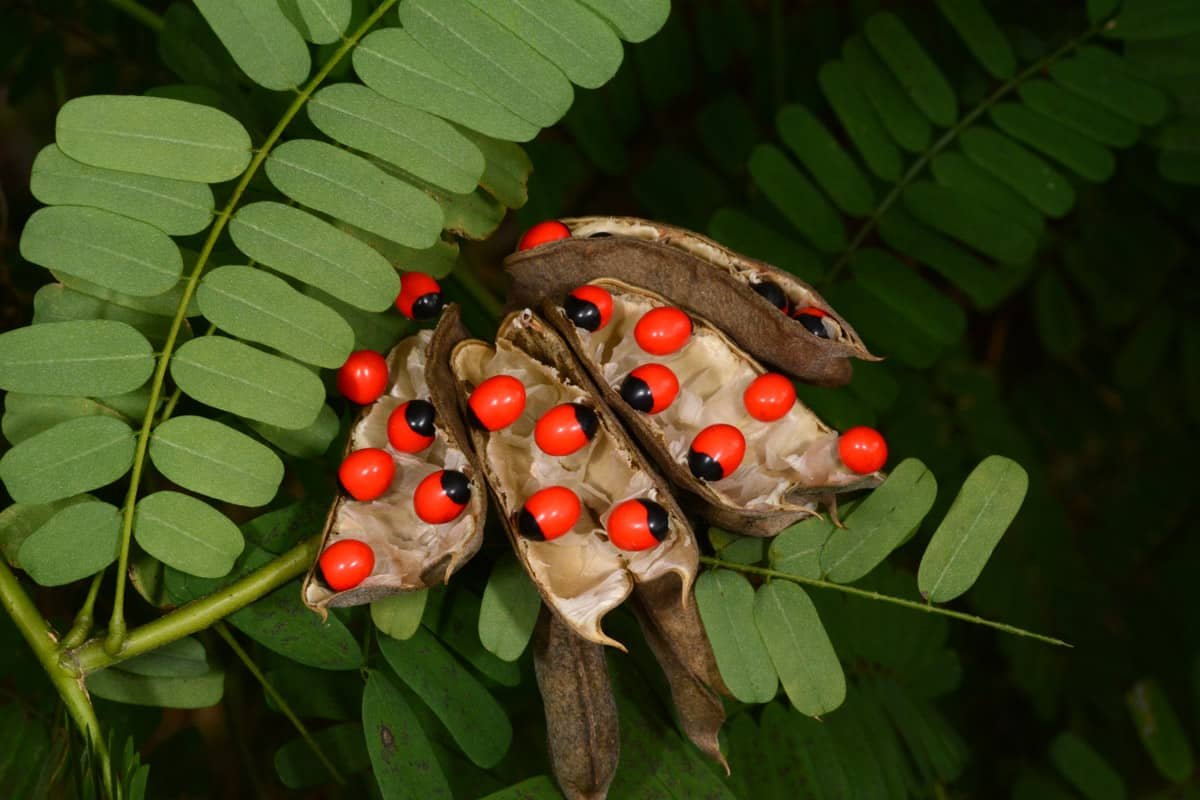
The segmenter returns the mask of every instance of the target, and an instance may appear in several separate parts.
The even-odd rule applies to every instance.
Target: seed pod
[[[514,548],[548,606],[578,634],[591,642],[624,647],[601,630],[602,617],[628,597],[636,584],[673,573],[679,576],[682,593],[688,593],[698,565],[698,549],[689,525],[664,482],[646,461],[608,408],[595,401],[597,391],[562,340],[547,323],[526,310],[509,315],[501,324],[494,346],[479,340],[462,341],[453,350],[449,363],[460,384],[460,401],[464,405],[473,388],[497,373],[514,376],[526,387],[526,411],[509,426],[492,432],[472,426],[470,432],[494,498]],[[582,508],[573,529],[549,542],[520,535],[519,515],[531,496],[550,486],[564,486],[578,495]],[[567,455],[552,456],[534,443],[534,422],[559,405],[582,402],[595,410],[598,424],[590,443]],[[614,508],[629,500],[649,500],[664,509],[668,528],[661,541],[638,553],[619,549],[605,536],[606,524]]]
[[[369,545],[374,557],[373,573],[352,588],[336,592],[324,580],[315,563],[303,585],[303,598],[310,607],[323,614],[328,607],[357,605],[443,582],[478,550],[482,542],[486,505],[481,476],[457,401],[458,388],[448,368],[450,349],[467,336],[456,306],[448,306],[435,329],[422,331],[399,342],[387,356],[390,385],[382,397],[363,409],[351,427],[346,453],[377,447],[390,455],[396,467],[394,478],[380,498],[363,502],[344,495],[334,502],[326,522],[322,545],[323,554],[340,541],[355,540]],[[455,470],[467,476],[471,495],[462,513],[448,523],[432,525],[419,519],[413,506],[414,492],[426,477],[441,470]],[[432,443],[415,454],[398,450],[389,443],[388,422],[396,408],[415,399],[427,400],[433,407],[435,432]]]
[[[504,263],[514,280],[510,298],[513,307],[536,306],[548,297],[561,306],[564,297],[576,287],[606,277],[646,288],[662,296],[662,303],[678,306],[690,314],[705,318],[756,358],[794,376],[819,385],[836,386],[848,383],[853,372],[848,358],[875,360],[856,333],[814,289],[785,271],[734,252],[697,233],[645,220],[619,217],[589,217],[562,220],[572,236],[510,255]],[[780,293],[790,309],[818,309],[826,314],[822,329],[829,337],[816,336],[809,326],[779,310]]]
[[[599,387],[604,400],[614,409],[669,478],[687,493],[687,499],[709,522],[750,535],[771,535],[799,519],[814,514],[817,502],[833,493],[872,487],[883,479],[879,472],[860,475],[847,468],[838,456],[838,435],[798,401],[774,420],[763,421],[752,416],[745,403],[746,389],[767,370],[704,318],[693,314],[694,331],[688,343],[675,353],[653,358],[676,374],[681,390],[673,403],[657,414],[647,415],[623,400],[620,391],[626,376],[648,358],[633,336],[634,327],[645,311],[664,304],[664,298],[616,280],[602,279],[593,282],[614,296],[614,311],[611,323],[596,333],[580,329],[567,319],[560,305],[545,301],[541,311],[566,338]],[[700,451],[693,448],[705,430],[727,431],[731,427],[743,434],[745,447],[739,470],[736,450],[717,452],[708,441]]]

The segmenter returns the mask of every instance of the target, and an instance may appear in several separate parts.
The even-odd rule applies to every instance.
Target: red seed
[[[545,413],[535,424],[534,433],[535,442],[542,451],[553,456],[564,456],[576,452],[588,444],[595,435],[599,425],[597,415],[591,408],[577,403],[569,403],[556,406]]]
[[[390,454],[379,448],[367,448],[353,451],[344,459],[339,468],[339,479],[349,494],[356,499],[362,501],[374,500],[384,494],[390,485],[395,475],[395,464]]]
[[[741,463],[745,454],[746,444],[744,436],[736,427],[726,424],[714,424],[704,429],[693,439],[688,455],[688,465],[693,475],[702,480],[709,481],[721,480],[734,472]]]
[[[528,498],[518,515],[518,530],[524,537],[538,541],[550,541],[563,535],[573,528],[581,513],[581,503],[576,494],[568,488],[561,486],[551,486],[535,493]]]
[[[388,378],[388,370],[385,358],[377,352],[370,350],[359,350],[350,354],[346,361],[339,369],[337,377],[337,385],[339,392],[353,402],[362,405],[372,403],[380,397],[387,388]]]
[[[471,493],[469,481],[463,473],[455,470],[440,470],[431,474],[421,481],[414,493],[413,502],[414,510],[418,517],[429,524],[441,524],[452,521],[462,513],[470,499]]]
[[[361,541],[352,539],[339,539],[330,545],[320,556],[319,564],[324,581],[335,591],[342,591],[356,587],[370,575],[374,567],[375,559],[373,551],[370,546]]]
[[[632,408],[651,415],[659,413],[671,405],[678,395],[680,384],[674,372],[663,364],[649,363],[633,369],[622,383],[619,390],[621,396]]]
[[[659,307],[646,312],[638,321],[634,330],[635,340],[644,351],[654,355],[666,355],[676,352],[686,344],[693,331],[693,325],[689,316],[678,308],[670,307]]]
[[[508,375],[498,375],[487,379],[477,386],[470,396],[468,402],[474,420],[486,430],[495,431],[508,426],[521,416],[525,406],[526,395],[524,387],[518,379]]]
[[[779,373],[766,373],[756,378],[746,389],[743,396],[744,405],[748,412],[754,419],[765,422],[775,421],[785,416],[795,403],[796,399],[795,389],[791,381]]]
[[[435,410],[430,402],[420,399],[415,399],[403,403],[392,411],[387,422],[387,436],[392,447],[401,452],[417,453],[422,451],[432,444],[435,438]]]
[[[440,312],[444,304],[441,287],[435,279],[425,273],[417,272],[406,272],[401,275],[401,290],[395,301],[396,308],[408,319],[427,320],[436,317]]]
[[[570,292],[564,302],[564,310],[567,316],[576,326],[592,332],[598,331],[606,326],[611,319],[613,308],[613,299],[611,293],[600,287],[592,285],[583,285]]]
[[[855,473],[865,475],[881,469],[887,461],[888,451],[885,439],[878,431],[866,426],[857,426],[844,432],[838,440],[838,452],[842,462],[846,467]]]
[[[569,238],[571,233],[567,226],[556,220],[539,222],[527,230],[519,241],[517,249],[523,251],[551,242]]]
[[[669,524],[669,516],[662,506],[652,501],[643,499],[632,499],[617,505],[610,514],[606,524],[606,532],[611,543],[622,550],[637,551],[649,549],[661,542],[668,532]]]

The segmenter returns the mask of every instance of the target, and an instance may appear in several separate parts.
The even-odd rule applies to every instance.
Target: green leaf
[[[342,83],[326,87],[317,92],[307,105],[308,115],[320,130],[338,142],[382,159],[427,182],[451,192],[468,192],[474,189],[484,171],[484,158],[477,148],[450,124],[428,113],[393,102],[364,86],[352,83]]]
[[[1001,103],[991,107],[990,116],[997,127],[1014,138],[1027,144],[1075,172],[1085,179],[1098,183],[1109,180],[1115,170],[1115,160],[1111,151],[1050,118],[1033,111],[1018,103]]]
[[[399,689],[384,671],[372,670],[368,676],[362,704],[362,721],[366,743],[378,787],[384,800],[452,800],[453,796],[428,740],[417,719]]]
[[[552,780],[548,776],[539,775],[496,792],[487,795],[481,800],[558,800],[562,796]]]
[[[383,311],[393,303],[399,291],[399,278],[388,262],[375,250],[346,233],[304,211],[274,202],[258,202],[241,207],[229,225],[230,236],[243,253],[277,271],[309,284],[337,298],[366,311]]]
[[[918,574],[918,585],[923,596],[930,602],[947,602],[965,592],[978,578],[997,544],[1019,511],[1028,487],[1028,474],[1018,463],[1002,456],[994,455],[986,458],[971,472],[933,536],[922,558]]]
[[[108,485],[123,476],[132,465],[135,447],[134,433],[125,422],[109,416],[87,416],[61,423],[24,441],[7,452],[0,460],[0,478],[15,502],[34,504],[47,503]]]
[[[875,200],[871,187],[863,173],[819,120],[807,108],[797,105],[786,105],[777,113],[777,126],[782,140],[815,178],[817,182],[843,212],[855,216],[867,216],[873,209]]]
[[[0,779],[9,797],[50,797],[53,793],[51,776],[57,751],[66,752],[56,745],[53,752],[50,737],[42,721],[20,702],[9,701],[0,708],[0,739],[10,744],[0,758]]]
[[[514,143],[497,139],[463,128],[461,133],[474,143],[484,157],[484,171],[478,182],[479,186],[504,205],[514,209],[523,207],[528,200],[528,181],[533,168],[532,162],[522,147]]]
[[[755,624],[754,609],[754,590],[742,575],[728,570],[711,570],[703,573],[696,580],[694,593],[703,624],[709,638],[722,677],[734,697],[745,703],[766,703],[775,697],[778,685],[775,668]]]
[[[1104,36],[1127,41],[1149,41],[1173,38],[1186,34],[1200,32],[1200,8],[1188,0],[1125,0],[1119,14],[1103,31]]]
[[[25,539],[18,552],[18,560],[21,566],[35,581],[44,586],[55,586],[70,583],[95,574],[116,560],[120,535],[120,522],[119,509],[111,504],[88,500],[63,507],[43,525]]]
[[[172,418],[156,427],[149,445],[149,454],[155,466],[166,478],[188,490],[231,503],[244,506],[260,506],[269,503],[274,497],[284,476],[284,464],[273,451],[248,436],[214,420],[197,416],[181,416]]]
[[[881,700],[893,724],[900,733],[910,753],[929,781],[936,780],[951,781],[958,777],[966,762],[966,747],[956,732],[940,714],[927,701],[914,697],[891,680],[879,680],[876,685],[877,703]]]
[[[269,89],[282,90],[298,88],[308,75],[311,67],[308,48],[299,32],[288,20],[276,2],[260,2],[256,0],[196,0],[196,6],[241,69],[255,82]]]
[[[1122,4],[1122,0],[1086,0],[1087,8],[1087,14],[1089,22],[1095,24],[1103,22],[1113,15]]]
[[[230,616],[229,621],[242,632],[277,653],[305,665],[327,670],[357,670],[362,664],[362,653],[355,637],[334,614],[323,620],[303,604],[298,582],[294,581],[283,586],[261,599]]]
[[[334,676],[332,680],[319,670],[288,661],[267,673],[267,678],[296,714],[302,718],[315,718],[335,720],[357,720],[360,713],[363,685],[362,681],[343,681]],[[273,711],[279,711],[278,707],[267,697],[267,704]]]
[[[1067,127],[1102,144],[1114,147],[1130,147],[1137,141],[1139,130],[1137,124],[1047,80],[1036,79],[1023,83],[1017,90],[1022,102],[1031,109],[1062,124]]]
[[[887,768],[882,757],[875,750],[871,741],[871,734],[863,723],[852,704],[852,696],[848,695],[839,712],[828,716],[824,721],[832,740],[833,746],[843,767],[845,775],[851,786],[850,797],[892,797],[905,795],[902,787],[897,791],[888,783]]]
[[[1006,264],[1024,264],[1033,257],[1036,246],[1033,236],[1023,228],[1013,226],[1011,220],[976,201],[968,194],[927,181],[916,181],[904,189],[903,197],[906,208],[920,221],[974,248],[989,257]]]
[[[121,666],[112,666],[86,676],[86,687],[89,692],[99,697],[121,703],[164,708],[176,708],[187,709],[212,707],[222,700],[224,686],[224,671],[216,667],[204,674],[196,676],[153,677],[125,671]]]
[[[970,51],[993,77],[1001,80],[1011,78],[1015,72],[1016,57],[1008,40],[980,0],[937,0],[938,8],[954,28]]]
[[[913,102],[934,124],[944,127],[953,126],[958,114],[956,97],[948,82],[929,55],[898,18],[890,13],[884,12],[873,15],[865,24],[864,33],[874,50],[889,68]]]
[[[391,176],[360,156],[325,142],[307,139],[293,139],[274,148],[266,162],[267,175],[275,186],[300,203],[406,246],[421,248],[432,246],[440,234],[444,220],[436,203],[418,189]]]
[[[842,55],[853,80],[860,86],[889,134],[901,148],[913,153],[923,152],[929,143],[932,126],[863,38],[856,35],[848,38],[843,46]]]
[[[325,453],[339,432],[339,421],[335,412],[327,405],[322,405],[314,422],[302,429],[288,429],[252,420],[248,422],[249,427],[262,437],[285,453],[297,458],[310,459],[317,458]]]
[[[408,31],[400,28],[386,28],[373,32],[364,38],[354,50],[352,58],[355,71],[364,83],[382,95],[403,105],[414,107],[488,135],[512,141],[528,141],[538,134],[538,126],[518,116],[487,96],[474,80],[444,62],[416,41]]]
[[[209,672],[209,663],[204,647],[196,638],[184,637],[161,646],[151,651],[125,661],[120,664],[120,669],[125,672],[148,677],[184,677],[204,675]]]
[[[586,5],[609,22],[621,38],[629,42],[638,43],[650,38],[662,28],[668,17],[670,9],[670,0],[580,0]]]
[[[478,622],[479,639],[487,650],[506,661],[516,661],[526,649],[536,623],[541,603],[540,595],[522,566],[512,554],[506,554],[495,563],[484,592]]]
[[[31,394],[70,396],[100,396],[121,394],[138,388],[149,378],[154,368],[154,359],[151,346],[141,334],[123,322],[97,320],[38,324],[0,334],[0,389]]]
[[[172,326],[172,319],[112,303],[74,290],[60,284],[48,284],[39,289],[34,298],[34,323],[56,322],[100,319],[120,321],[130,325],[143,334],[151,344],[160,347],[165,342]],[[190,337],[190,327],[184,322],[177,335],[177,340],[185,340]]]
[[[351,22],[353,5],[352,0],[279,0],[280,7],[289,20],[306,40],[318,44],[332,44],[340,39]]]
[[[336,311],[294,289],[285,281],[265,271],[243,266],[224,266],[207,273],[197,291],[197,299],[204,316],[228,334],[269,347],[303,362],[327,368],[340,368],[354,347],[354,332]]]
[[[1010,139],[987,128],[973,126],[960,134],[960,145],[968,158],[998,180],[1010,187],[1045,215],[1056,218],[1064,216],[1075,204],[1075,192],[1064,177],[1041,159]]]
[[[965,312],[924,280],[919,274],[885,251],[867,247],[855,254],[852,264],[855,277],[864,289],[902,316],[913,326],[923,331],[931,338],[944,344],[953,344],[964,335],[966,328]]]
[[[846,246],[846,236],[842,221],[838,214],[812,182],[776,147],[764,144],[756,147],[750,157],[749,171],[754,181],[772,203],[794,227],[808,238],[817,249],[823,252],[834,252]]]
[[[53,277],[70,290],[122,307],[166,318],[168,325],[172,321],[182,300],[182,292],[188,279],[185,275],[169,291],[150,297],[137,297],[112,290],[74,276],[52,270]],[[188,317],[198,316],[199,312],[193,296],[188,305],[186,313]],[[185,268],[194,264],[197,254],[184,251]]]
[[[378,642],[387,661],[399,678],[429,706],[446,727],[456,743],[477,767],[489,768],[498,763],[507,751],[512,737],[512,729],[504,710],[491,694],[423,627],[406,641],[384,638]]]
[[[1074,298],[1056,272],[1046,272],[1039,279],[1035,289],[1035,309],[1037,314],[1038,332],[1043,345],[1049,353],[1058,357],[1066,357],[1078,349],[1082,335],[1080,315]]]
[[[840,583],[854,582],[865,576],[886,558],[917,527],[933,505],[937,490],[936,479],[919,460],[908,458],[899,464],[881,486],[868,495],[844,522],[846,527],[835,531],[826,543],[821,556],[822,568],[831,580]]]
[[[379,631],[386,635],[399,640],[404,640],[412,637],[420,626],[428,597],[428,589],[422,589],[402,593],[371,602],[370,607],[371,619]]]
[[[1063,776],[1088,800],[1124,800],[1127,796],[1125,784],[1119,773],[1098,753],[1087,743],[1072,733],[1064,731],[1051,742],[1049,755],[1050,760]]]
[[[367,752],[362,723],[348,722],[322,729],[312,734],[312,739],[317,747],[338,769],[344,775],[352,775],[370,768],[370,758]],[[296,737],[276,750],[274,757],[274,767],[283,785],[294,790],[318,786],[333,780],[323,762],[315,757],[312,747],[304,738]]]
[[[936,181],[943,186],[962,192],[1011,221],[1017,223],[1036,237],[1044,231],[1045,226],[1043,216],[1031,204],[1010,187],[958,152],[943,152],[934,157],[931,163],[931,171]]]
[[[204,183],[169,179],[89,166],[68,157],[52,143],[43,148],[34,161],[30,178],[30,191],[40,202],[49,205],[87,206],[96,207],[145,222],[171,235],[185,235],[197,233],[207,227],[212,220],[214,201],[211,189]]]
[[[182,391],[200,402],[241,416],[292,430],[305,428],[315,421],[324,401],[325,391],[320,379],[309,370],[293,362],[268,354],[227,337],[211,336],[192,340],[180,347],[171,363],[171,375]]]
[[[115,398],[98,400],[90,398],[33,395],[11,392],[6,395],[3,422],[3,433],[11,444],[16,445],[63,422],[87,416],[106,416],[131,422],[132,418],[116,406],[128,400],[140,401],[142,414],[149,394],[138,389],[133,393]]]
[[[43,207],[31,215],[23,230],[20,242],[20,255],[30,262],[95,283],[115,291],[142,297],[157,295],[170,290],[179,280],[184,266],[179,249],[166,234],[151,225],[101,209],[78,206]]]
[[[1126,340],[1117,355],[1114,365],[1114,378],[1120,387],[1128,389],[1146,386],[1157,373],[1165,361],[1175,330],[1175,319],[1168,309],[1164,309],[1146,317]]]
[[[722,208],[715,213],[709,223],[708,229],[711,236],[730,248],[775,265],[811,283],[816,283],[825,272],[825,265],[817,253],[772,229],[756,218],[737,210]]]
[[[484,648],[480,639],[478,622],[480,614],[481,600],[474,592],[462,586],[453,590],[431,594],[423,623],[441,642],[455,652],[466,663],[491,680],[505,686],[517,686],[521,680],[521,672],[518,664],[502,660]]]
[[[1176,783],[1183,783],[1191,777],[1194,766],[1192,747],[1172,706],[1156,681],[1149,679],[1144,679],[1134,684],[1126,695],[1125,701],[1138,736],[1159,772],[1166,778]]]
[[[754,609],[755,624],[766,646],[784,689],[793,707],[807,716],[819,716],[839,708],[845,697],[846,685],[841,665],[813,604],[801,587],[782,580],[774,580],[759,588],[756,594]]]
[[[747,102],[742,97],[730,92],[720,94],[698,111],[696,119],[696,130],[707,155],[715,161],[722,171],[730,175],[742,175],[750,153],[762,136],[755,116]],[[578,140],[579,136],[572,131]]]
[[[1119,56],[1103,48],[1086,45],[1078,51],[1076,57],[1054,63],[1049,70],[1051,77],[1067,89],[1105,107],[1109,111],[1142,125],[1153,125],[1162,120],[1168,109],[1167,98],[1160,90],[1133,77]]]
[[[178,100],[127,95],[89,95],[69,100],[59,111],[56,123],[57,145],[68,157],[92,166],[188,181],[219,182],[237,177],[246,169],[252,157],[250,136],[237,120],[220,110]]]
[[[850,139],[858,150],[867,166],[876,176],[886,181],[895,182],[901,177],[903,165],[899,151],[887,135],[868,100],[845,63],[836,59],[825,63],[821,68],[818,78],[823,93]]]
[[[820,517],[812,517],[787,528],[771,541],[769,553],[771,569],[805,578],[817,579],[821,577],[820,555],[822,548],[834,530],[833,521]]]
[[[204,578],[218,578],[227,574],[244,548],[244,539],[236,525],[223,514],[200,500],[174,491],[159,491],[142,498],[137,503],[134,520],[134,535],[139,545],[148,553],[165,564],[186,573]]]
[[[62,509],[91,499],[87,494],[46,504],[30,505],[14,503],[0,511],[0,552],[8,563],[17,568],[21,568],[18,558],[19,549],[26,539]]]
[[[563,74],[549,62],[529,48],[521,39],[465,0],[407,0],[399,8],[401,24],[419,43],[461,73],[472,76],[485,94],[515,114],[540,127],[548,127],[559,121],[570,107],[573,97],[572,87]]]

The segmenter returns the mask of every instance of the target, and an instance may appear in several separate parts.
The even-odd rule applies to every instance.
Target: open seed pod
[[[672,306],[665,297],[612,279],[599,279],[587,284],[605,290],[612,298],[611,318],[595,331],[577,326],[554,300],[543,301],[543,313],[566,338],[601,390],[604,399],[619,415],[670,479],[686,493],[698,512],[712,523],[748,535],[768,536],[804,517],[816,514],[817,501],[831,498],[834,493],[874,487],[882,481],[882,473],[856,474],[840,462],[837,433],[797,400],[780,418],[766,423],[751,416],[745,403],[746,389],[767,370],[704,318],[691,314],[690,327],[682,330],[679,349],[656,356],[639,345],[638,323],[649,310]],[[744,440],[744,456],[701,481],[693,461],[699,434],[714,425],[737,428]],[[622,396],[622,388],[632,371],[650,363],[668,367],[676,383],[667,388],[673,397],[661,408],[658,399],[652,413],[632,407]]]
[[[483,382],[501,374],[516,379],[524,388],[524,409],[512,423],[491,432],[474,423],[470,428],[477,453],[513,546],[549,608],[587,641],[624,648],[601,631],[602,616],[622,602],[637,585],[674,572],[681,580],[679,603],[691,603],[691,587],[698,564],[698,550],[693,533],[664,481],[648,464],[605,404],[597,401],[597,392],[563,341],[547,323],[526,309],[509,315],[500,326],[495,346],[479,340],[461,341],[452,351],[450,365],[461,386],[460,400],[465,403]],[[549,455],[535,440],[535,424],[552,410],[572,403],[587,420],[591,434],[576,450],[565,455]],[[542,537],[521,519],[533,495],[550,487],[564,487],[576,496],[577,519],[568,528]],[[613,513],[629,500],[628,509],[641,514],[641,549],[620,549],[609,536],[620,533],[622,514]]]
[[[321,550],[323,555],[338,542],[355,539],[371,547],[375,563],[368,576],[352,588],[335,592],[322,573],[320,557],[311,568],[303,586],[303,600],[314,610],[367,603],[405,591],[428,587],[445,581],[477,552],[482,542],[486,508],[485,489],[456,400],[457,386],[448,366],[450,349],[468,335],[462,324],[457,306],[448,306],[434,330],[424,330],[399,342],[387,356],[390,386],[385,394],[361,412],[350,430],[345,454],[374,447],[387,452],[395,466],[394,478],[378,499],[362,501],[344,495],[335,501],[327,518]],[[419,518],[414,508],[414,493],[425,478],[440,470],[454,470],[466,476],[470,494],[460,514],[445,523],[432,524]],[[424,399],[433,405],[435,430],[432,443],[416,453],[398,451],[389,440],[388,423],[393,411],[412,399]]]
[[[803,380],[820,385],[835,386],[847,384],[853,374],[849,358],[879,360],[870,354],[856,332],[813,288],[786,271],[736,253],[697,233],[651,221],[625,217],[588,217],[561,220],[572,236],[509,255],[504,264],[515,280],[509,298],[514,307],[534,306],[546,297],[561,298],[577,286],[599,278],[613,278],[654,291],[690,313],[705,317],[753,356]]]

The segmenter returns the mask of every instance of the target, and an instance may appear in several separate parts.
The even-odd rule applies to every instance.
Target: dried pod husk
[[[387,355],[390,388],[380,399],[362,410],[350,430],[345,453],[365,448],[384,448],[393,458],[397,472],[387,492],[378,499],[363,502],[344,495],[335,500],[326,521],[321,551],[343,538],[362,540],[372,548],[376,559],[373,571],[360,585],[338,593],[324,582],[315,561],[303,585],[303,599],[309,607],[323,614],[325,608],[369,603],[389,596],[442,583],[477,552],[482,543],[486,509],[486,489],[456,398],[458,387],[448,367],[451,348],[468,336],[456,305],[447,306],[435,329],[422,331],[399,342]],[[432,525],[417,517],[413,507],[413,492],[422,479],[441,468],[462,471],[470,481],[471,497],[463,513],[448,523]],[[387,421],[392,411],[407,400],[424,398],[434,406],[436,435],[431,446],[416,454],[398,452],[388,444]]]
[[[547,605],[581,636],[592,642],[625,648],[600,630],[602,617],[629,596],[634,586],[674,572],[680,579],[680,602],[686,602],[698,565],[698,547],[693,533],[664,480],[653,470],[605,404],[561,337],[528,309],[509,315],[501,324],[494,346],[479,340],[462,341],[452,350],[451,367],[461,386],[460,401],[464,403],[474,387],[493,375],[507,374],[517,378],[526,388],[526,405],[520,419],[495,433],[470,426],[476,451],[512,544]],[[535,541],[519,534],[517,517],[526,500],[536,491],[557,484],[573,490],[581,501],[582,513],[570,532],[549,541]],[[580,450],[562,457],[546,455],[534,442],[532,433],[536,420],[549,409],[564,403],[579,403],[594,409],[599,423],[593,439]],[[637,552],[618,549],[606,538],[605,527],[610,510],[631,498],[654,501],[668,513],[668,531],[657,545]]]
[[[609,323],[595,332],[574,326],[560,305],[544,300],[541,313],[563,334],[601,391],[603,398],[618,414],[672,482],[686,493],[684,500],[711,523],[747,535],[768,536],[805,517],[815,515],[817,503],[837,493],[875,487],[882,481],[882,473],[858,475],[842,465],[838,454],[838,434],[798,400],[784,417],[773,422],[761,422],[749,416],[742,399],[748,384],[767,370],[706,319],[692,313],[693,333],[686,345],[671,355],[653,356],[638,347],[633,331],[638,319],[651,308],[671,305],[667,299],[648,290],[609,278],[590,282],[613,295],[613,312]],[[718,423],[734,425],[745,435],[746,451],[740,466],[726,478],[711,482],[697,480],[686,463],[692,439],[705,427]],[[650,416],[629,406],[619,395],[619,386],[632,369],[649,362],[664,364],[674,372],[680,382],[679,396],[664,410]]]
[[[580,637],[558,616],[543,607],[534,635],[533,646],[535,673],[543,700],[551,764],[560,787],[568,800],[591,800],[605,797],[618,765],[620,746],[618,714],[608,675],[604,647]]]
[[[544,298],[561,298],[577,286],[599,278],[613,278],[651,290],[690,313],[705,317],[756,358],[803,380],[819,385],[838,386],[848,383],[853,373],[849,357],[876,361],[855,331],[813,288],[786,271],[739,254],[697,233],[651,221],[626,217],[587,217],[560,220],[570,229],[573,236],[510,255],[504,264],[515,280],[509,297],[514,306],[534,306]],[[777,285],[791,309],[818,308],[827,315],[822,325],[826,339],[816,335],[753,288],[763,283]]]

